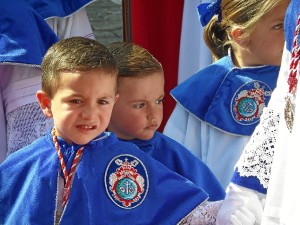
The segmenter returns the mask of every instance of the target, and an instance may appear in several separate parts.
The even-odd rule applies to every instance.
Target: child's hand
[[[253,225],[260,224],[261,222],[263,210],[263,200],[259,200],[261,194],[253,190],[236,185],[231,183],[229,187],[229,190],[223,203],[222,207],[221,207],[217,216],[217,225]],[[266,197],[263,195],[263,199]]]

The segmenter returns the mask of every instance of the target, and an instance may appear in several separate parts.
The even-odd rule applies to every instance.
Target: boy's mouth
[[[96,126],[94,125],[78,125],[77,127],[81,129],[96,129]]]

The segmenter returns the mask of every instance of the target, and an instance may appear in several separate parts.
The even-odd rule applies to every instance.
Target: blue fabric
[[[215,201],[224,199],[225,195],[225,191],[224,190],[216,178],[207,166],[199,159],[195,156],[188,150],[180,144],[172,139],[161,133],[157,132],[156,131],[152,139],[148,140],[132,139],[134,140],[123,140],[121,141],[131,142],[138,146],[141,150],[148,154],[155,159],[160,162],[173,171],[177,173],[186,178],[194,183],[199,187],[208,193],[210,201]]]
[[[30,5],[45,19],[52,17],[65,17],[70,15],[81,8],[82,8],[93,1],[94,0],[24,0]]]
[[[287,9],[285,20],[285,25],[284,23],[285,31],[285,39],[287,43],[287,49],[291,52],[293,45],[294,34],[296,26],[297,20],[299,15],[298,13],[292,13],[297,11],[293,9],[299,9],[300,7],[300,1],[298,0],[291,0],[291,1]],[[300,43],[300,34],[298,37],[298,43]]]
[[[206,199],[208,195],[189,181],[180,176],[138,149],[135,145],[119,141],[114,134],[105,133],[108,137],[95,140],[86,145],[82,157],[75,173],[69,200],[64,211],[60,225],[86,225],[91,224],[104,225],[143,224],[156,225],[175,224]],[[10,225],[15,224],[54,224],[54,216],[57,186],[57,178],[60,166],[50,133],[32,144],[10,155],[0,166],[0,224]],[[112,189],[108,188],[113,179],[109,179],[112,175],[116,175],[116,171],[112,165],[117,166],[122,162],[129,162],[132,168],[131,173],[137,172],[145,181],[143,196],[138,201],[139,205],[134,203],[136,207],[126,208],[122,207],[113,199]],[[68,150],[73,147],[65,144],[60,139],[63,155],[69,155]],[[75,152],[79,146],[73,146]],[[123,182],[128,180],[124,179],[119,182]]]
[[[210,21],[214,15],[218,15],[218,18],[219,22],[220,22],[222,18],[221,5],[221,0],[217,0],[217,1],[210,3],[203,3],[201,4],[197,7],[200,21],[202,26],[205,27]]]
[[[247,177],[241,176],[240,175],[236,168],[231,181],[231,182],[236,184],[250,189],[255,190],[261,193],[265,194],[267,193],[267,189],[262,186],[260,182],[257,178],[258,177],[252,176]]]
[[[56,35],[40,15],[23,0],[16,0],[12,1],[0,0],[0,50],[0,63],[15,63],[26,64],[41,65],[42,59],[48,48],[58,40]]]
[[[93,1],[91,0],[16,0],[12,1],[0,0],[0,25],[0,63],[26,64],[40,66],[42,59],[48,48],[58,41],[58,37],[44,20],[50,17],[65,17],[70,15]]]
[[[183,107],[189,112],[201,120],[224,132],[235,135],[250,136],[259,122],[259,117],[263,109],[269,102],[271,93],[276,86],[276,82],[280,68],[276,66],[266,66],[254,67],[238,68],[234,66],[229,56],[226,56],[207,67],[201,70],[173,89],[171,92],[172,97]],[[255,100],[259,93],[262,98],[260,101]]]

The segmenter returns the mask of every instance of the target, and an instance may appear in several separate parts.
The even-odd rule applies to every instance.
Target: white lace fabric
[[[240,175],[246,177],[252,176],[257,177],[263,187],[266,188],[268,187],[275,148],[276,143],[280,117],[278,112],[272,109],[265,108],[266,112],[262,114],[260,125],[258,125],[245,148],[239,160],[237,165],[237,169]]]
[[[7,140],[8,150],[7,155],[12,153],[21,148],[30,144],[38,138],[48,133],[53,125],[53,120],[45,117],[37,102],[33,102],[35,103],[30,103],[20,107],[10,112],[7,116]]]
[[[217,214],[219,210],[222,205],[223,201],[217,201],[213,202],[205,201],[197,207],[188,215],[182,220],[177,224],[180,225],[215,225],[216,223]]]

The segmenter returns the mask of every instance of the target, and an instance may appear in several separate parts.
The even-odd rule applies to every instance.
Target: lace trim
[[[206,201],[205,201],[196,208],[188,215],[176,225],[215,225],[216,223],[217,214],[223,202],[223,201],[210,202]]]
[[[21,148],[26,146],[45,134],[50,131],[50,129],[53,125],[53,120],[44,116],[37,102],[33,102],[35,103],[30,103],[20,107],[8,113],[7,118],[7,135],[8,155],[12,153]]]
[[[266,112],[263,113],[260,120],[260,124],[258,125],[245,148],[237,165],[237,169],[240,175],[240,176],[246,176],[244,177],[253,176],[257,177],[263,187],[267,189],[268,185],[271,171],[272,161],[273,163],[274,148],[276,143],[280,117],[279,113],[273,111],[273,110],[265,108]]]

